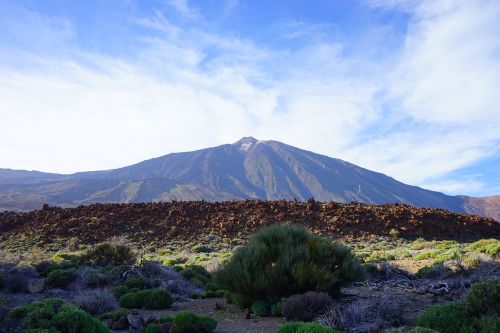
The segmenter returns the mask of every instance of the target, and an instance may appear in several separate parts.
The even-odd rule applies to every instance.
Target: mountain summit
[[[138,202],[184,200],[200,200],[215,201],[239,199],[260,199],[267,200],[290,199],[305,200],[312,198],[322,201],[381,203],[404,203],[419,207],[435,207],[457,212],[469,212],[487,214],[482,206],[472,204],[468,197],[447,195],[404,184],[381,173],[371,171],[339,159],[332,158],[297,148],[275,141],[245,137],[234,143],[190,152],[174,153],[144,161],[127,167],[105,171],[81,172],[70,175],[62,175],[18,170],[0,169],[0,209],[35,209],[45,203],[64,206],[69,206],[99,202]]]

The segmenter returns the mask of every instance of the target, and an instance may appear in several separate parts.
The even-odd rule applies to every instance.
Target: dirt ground
[[[186,302],[176,302],[169,310],[137,310],[136,313],[144,317],[149,315],[153,315],[157,318],[166,315],[174,315],[180,311],[187,310],[197,314],[209,315],[218,321],[218,326],[214,333],[274,333],[277,329],[284,321],[284,319],[270,317],[264,318],[252,316],[250,319],[246,319],[246,313],[240,310],[235,306],[227,303],[223,298],[213,298],[211,299],[202,299],[190,300]],[[221,308],[216,310],[217,303]],[[113,331],[116,332],[126,332],[124,331]]]

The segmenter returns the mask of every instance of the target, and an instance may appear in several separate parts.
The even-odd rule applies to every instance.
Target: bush
[[[267,316],[270,314],[270,310],[268,305],[264,302],[260,300],[257,300],[252,304],[250,308],[252,312],[253,313],[258,316],[265,317],[263,316]]]
[[[115,245],[108,243],[102,243],[98,245],[87,250],[81,257],[81,262],[87,264],[103,266],[111,265],[115,266],[132,264],[135,260],[135,257],[131,248],[125,245]]]
[[[176,333],[189,333],[206,332],[210,332],[214,331],[217,326],[217,321],[208,316],[197,316],[190,312],[186,311],[180,311],[173,319],[173,325]]]
[[[310,321],[321,315],[333,304],[333,299],[326,293],[308,292],[301,295],[294,295],[283,301],[281,311],[283,315],[287,320],[298,321]]]
[[[229,291],[225,291],[224,296],[224,297],[229,304],[234,304],[238,306],[238,308],[243,309],[248,308],[251,304],[242,296],[236,293],[233,293]]]
[[[102,273],[94,269],[88,269],[83,273],[82,277],[82,281],[85,285],[86,287],[91,288],[95,288],[105,286],[109,282],[105,274]]]
[[[473,252],[478,253],[484,253],[494,257],[498,256],[500,253],[500,240],[494,239],[484,239],[477,241],[467,246],[467,249]]]
[[[123,285],[119,285],[114,287],[110,290],[113,295],[118,299],[122,296],[130,291],[127,287]]]
[[[457,333],[461,332],[463,333],[474,332],[472,327],[474,320],[468,313],[466,308],[461,302],[453,302],[451,303],[439,304],[431,307],[416,319],[415,324],[419,326],[436,330],[442,333]]]
[[[141,290],[137,291],[129,292],[125,294],[119,298],[119,303],[121,307],[129,309],[139,308],[143,308],[151,310],[162,309],[168,308],[173,304],[173,300],[170,294],[166,289],[157,289]]]
[[[248,245],[238,248],[231,258],[214,276],[214,281],[220,289],[225,289],[241,295],[249,302],[260,299],[272,302],[284,297],[308,291],[325,291],[332,295],[338,295],[342,285],[361,278],[363,274],[361,266],[349,248],[338,244],[334,244],[315,235],[300,227],[280,225],[274,225],[263,229],[253,236]]]
[[[437,278],[444,278],[453,275],[453,270],[450,268],[441,263],[437,263],[431,266],[426,266],[421,268],[417,271],[416,276],[418,278],[430,279]]]
[[[474,283],[469,290],[465,299],[464,304],[469,312],[473,315],[477,316],[484,315],[493,315],[500,316],[500,280],[492,280],[490,281],[485,281]]]
[[[141,277],[130,277],[125,280],[124,284],[127,288],[131,289],[133,288],[144,289],[147,287],[147,283],[145,279]]]
[[[282,304],[283,303],[279,302],[274,304],[271,306],[271,314],[276,317],[281,317],[282,315]]]
[[[384,333],[440,333],[436,331],[431,329],[419,327],[401,327],[399,328],[395,328],[384,331]]]
[[[129,313],[129,311],[125,309],[117,309],[119,310],[115,310],[101,314],[98,318],[101,320],[107,319],[110,318],[114,320],[117,320],[121,318],[122,317],[127,317]]]
[[[205,245],[197,245],[192,248],[192,251],[195,253],[208,253],[212,252],[212,249],[209,247]]]
[[[74,270],[66,269],[57,269],[55,270],[50,272],[47,276],[45,280],[45,284],[48,286],[53,287],[63,288],[65,287],[75,280],[75,275],[73,271]]]
[[[149,310],[153,310],[164,309],[169,307],[173,304],[173,300],[170,294],[167,290],[163,289],[149,289],[151,290],[143,291],[144,295],[145,293],[144,300],[144,308]]]
[[[336,333],[336,331],[328,327],[320,325],[319,323],[313,322],[306,323],[302,322],[292,322],[290,323],[286,323],[282,325],[278,328],[277,333]]]
[[[35,278],[37,275],[35,269],[29,266],[17,266],[12,268],[8,271],[4,273],[3,282],[4,288],[12,292],[28,292],[28,288],[29,282],[31,278]]]
[[[104,289],[95,289],[93,290],[88,290],[80,292],[74,299],[74,303],[82,309],[92,315],[98,315],[118,309],[118,304],[114,296],[108,291]]]
[[[68,303],[61,299],[53,298],[49,298],[44,300],[36,301],[27,305],[14,308],[9,315],[13,318],[18,319],[23,329],[28,330],[37,330],[46,329],[50,332],[99,333],[111,333],[102,323],[85,312]]]

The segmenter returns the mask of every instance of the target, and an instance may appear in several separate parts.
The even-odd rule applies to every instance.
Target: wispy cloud
[[[277,140],[331,156],[342,158],[370,169],[380,171],[406,182],[452,193],[466,189],[461,183],[478,192],[485,188],[480,177],[447,178],[451,173],[500,152],[499,103],[495,93],[500,84],[500,30],[495,22],[500,16],[500,3],[493,1],[447,1],[446,7],[429,0],[403,8],[412,15],[404,42],[386,62],[370,59],[364,54],[345,54],[345,45],[328,37],[329,27],[298,21],[285,21],[278,25],[283,37],[303,40],[295,49],[265,46],[253,40],[191,23],[183,26],[160,9],[130,17],[130,21],[147,32],[130,36],[128,42],[134,51],[126,56],[101,54],[75,47],[75,36],[70,23],[61,28],[60,21],[26,10],[25,22],[38,22],[35,28],[48,51],[56,47],[72,51],[54,58],[47,52],[28,53],[24,47],[0,44],[0,118],[9,125],[0,134],[0,142],[13,142],[1,148],[0,167],[23,167],[52,171],[72,171],[118,167],[169,152],[189,150],[234,141],[244,135]],[[200,18],[201,12],[186,1],[169,1],[170,5],[186,19]],[[370,5],[380,8],[400,7],[400,1],[370,1]]]

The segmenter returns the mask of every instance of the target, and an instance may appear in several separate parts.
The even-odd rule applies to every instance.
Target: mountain
[[[35,209],[46,203],[63,206],[71,206],[99,202],[138,202],[184,200],[200,200],[215,201],[239,199],[262,199],[266,200],[285,199],[305,200],[312,198],[321,201],[380,203],[404,203],[419,207],[435,207],[457,212],[471,212],[485,215],[498,214],[498,200],[486,201],[482,199],[462,196],[451,196],[402,183],[381,173],[371,171],[345,161],[310,152],[275,141],[261,141],[246,136],[237,142],[191,152],[173,153],[118,169],[62,175],[35,171],[0,169],[0,208],[15,210]]]

